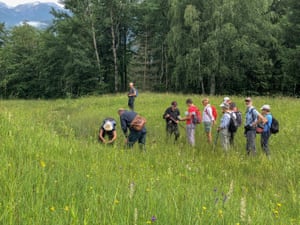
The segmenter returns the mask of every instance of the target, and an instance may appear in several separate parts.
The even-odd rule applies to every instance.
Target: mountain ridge
[[[38,28],[44,28],[52,24],[52,20],[54,19],[53,15],[50,13],[52,9],[64,11],[69,12],[59,5],[51,2],[45,3],[40,2],[36,1],[36,2],[20,4],[16,6],[10,6],[0,1],[0,23],[4,23],[7,28],[10,28],[19,25],[23,24],[25,22],[29,24]]]

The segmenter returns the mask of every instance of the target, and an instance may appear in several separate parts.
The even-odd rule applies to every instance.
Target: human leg
[[[186,130],[188,142],[190,144],[194,147],[195,145],[195,126],[193,124],[189,124],[187,125],[186,126]]]
[[[253,155],[256,155],[256,150],[255,141],[256,135],[256,131],[255,129],[251,129],[247,131],[246,132],[246,137],[247,141],[246,146],[247,153],[248,155],[252,152]]]
[[[270,134],[269,130],[268,132],[263,132],[261,135],[261,146],[267,156],[271,155],[270,154],[270,152],[268,144],[269,139],[270,135]]]

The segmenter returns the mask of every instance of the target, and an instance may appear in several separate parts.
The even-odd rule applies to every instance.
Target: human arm
[[[106,141],[103,136],[104,133],[102,127],[99,132],[99,138],[101,142],[106,143]]]
[[[117,138],[117,134],[116,130],[113,130],[113,138],[110,140],[105,143],[113,143]]]

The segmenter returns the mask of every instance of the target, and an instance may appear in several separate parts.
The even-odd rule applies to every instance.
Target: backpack
[[[135,97],[138,97],[138,91],[136,87],[135,89],[135,93],[136,93]]]
[[[196,110],[193,115],[192,122],[194,124],[200,124],[202,120],[201,115],[201,114],[198,108],[196,106]]]
[[[238,123],[237,118],[232,114],[234,113],[229,113],[230,117],[230,120],[228,129],[230,133],[235,133],[237,130],[239,126]]]
[[[242,113],[240,111],[236,111],[235,113],[234,111],[236,118],[236,120],[238,124],[238,126],[239,128],[242,124]]]
[[[218,117],[217,111],[215,106],[211,105],[212,113],[213,116],[215,121],[217,120],[217,115]]]
[[[275,119],[272,115],[272,121],[270,129],[270,132],[273,134],[275,134],[279,132],[279,123],[277,119]]]
[[[135,117],[130,124],[130,128],[131,128],[137,131],[141,131],[144,127],[146,123],[147,122],[145,118],[139,115],[136,115]]]

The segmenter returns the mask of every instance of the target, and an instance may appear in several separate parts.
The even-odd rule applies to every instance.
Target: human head
[[[104,130],[107,131],[112,131],[113,129],[113,125],[111,121],[106,121],[104,125],[103,126]]]
[[[207,98],[205,98],[202,100],[202,103],[205,107],[208,103],[209,105],[209,99]]]
[[[118,114],[121,115],[122,115],[125,110],[124,108],[119,108],[118,110]]]
[[[271,109],[270,105],[263,105],[261,108],[262,112],[265,113],[269,113]]]
[[[177,102],[176,101],[172,101],[171,104],[172,109],[175,109],[177,106]]]
[[[252,101],[251,97],[246,97],[245,99],[245,103],[247,107],[253,106],[252,105]]]
[[[229,104],[231,101],[229,97],[224,97],[223,102]]]
[[[221,107],[223,112],[225,112],[229,110],[229,104],[225,103],[223,103],[219,106]]]
[[[229,105],[229,109],[231,110],[235,110],[236,108],[236,104],[234,102],[230,102]]]
[[[134,85],[133,81],[132,83],[131,81],[129,84],[129,87],[133,87]]]
[[[186,102],[187,106],[188,105],[194,104],[193,103],[192,99],[187,99]]]

